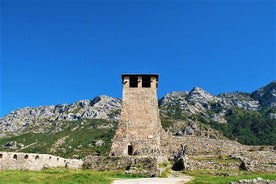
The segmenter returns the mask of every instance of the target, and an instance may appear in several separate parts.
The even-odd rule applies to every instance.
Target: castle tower
[[[116,156],[137,155],[154,155],[160,152],[160,138],[161,124],[159,116],[158,101],[157,97],[158,75],[156,74],[122,74],[123,90],[123,101],[121,113],[121,118],[118,125],[113,141],[111,149],[111,154]]]

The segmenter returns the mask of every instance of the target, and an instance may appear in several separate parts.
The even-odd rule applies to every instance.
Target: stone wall
[[[233,154],[232,157],[235,158],[239,159],[242,163],[241,165],[241,169],[248,170],[248,171],[271,172],[276,172],[276,152],[274,151],[243,151],[237,154]]]
[[[276,172],[276,152],[269,146],[266,150],[262,147],[250,146],[242,145],[235,141],[228,140],[212,139],[203,137],[191,136],[172,136],[163,132],[162,133],[161,142],[162,152],[164,155],[168,155],[173,156],[173,152],[177,152],[181,149],[181,145],[187,145],[186,154],[189,159],[189,165],[191,170],[198,170],[202,169],[211,170],[242,170],[266,172]]]
[[[167,155],[171,155],[173,151],[177,151],[180,147],[182,145],[187,145],[187,149],[186,153],[189,155],[217,155],[221,154],[226,155],[230,155],[244,150],[248,150],[248,147],[240,144],[237,142],[228,140],[212,139],[203,137],[193,136],[175,136],[167,135],[163,132],[161,142],[163,152]]]
[[[200,160],[202,161],[190,160],[190,166],[189,170],[195,171],[196,170],[227,170],[236,171],[240,170],[240,167],[241,163],[237,162],[227,163],[223,163],[214,161]]]
[[[0,152],[0,170],[40,170],[46,168],[63,167],[75,169],[82,168],[83,161],[82,160],[72,159],[64,159],[64,158],[46,154],[21,153],[17,152]]]
[[[150,176],[158,176],[161,174],[159,168],[159,163],[163,162],[163,161],[167,160],[167,157],[141,156],[135,156],[117,157],[109,156],[111,157],[99,156],[88,156],[84,161],[83,167],[86,169],[101,170],[99,171],[106,170],[125,170],[127,174],[128,173],[133,174],[142,174]]]

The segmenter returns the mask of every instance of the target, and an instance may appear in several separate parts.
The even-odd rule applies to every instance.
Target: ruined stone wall
[[[82,168],[83,161],[75,159],[67,159],[60,157],[55,156],[46,154],[21,153],[16,152],[0,152],[0,170],[40,170],[46,168],[63,167],[75,169]]]
[[[237,154],[233,154],[232,157],[235,158],[239,159],[242,163],[241,168],[242,166],[242,169],[250,171],[269,172],[276,172],[276,152],[274,151],[243,151]]]
[[[203,157],[201,160],[189,159],[189,162],[190,168],[188,169],[193,171],[196,170],[227,170],[236,171],[240,170],[241,162],[237,161],[234,161],[234,160],[230,162],[226,161],[225,162],[216,160],[205,160]]]
[[[144,156],[138,156],[132,157],[134,156],[119,157],[114,156],[116,157],[109,156],[111,157],[99,156],[88,156],[84,161],[83,165],[84,169],[90,169],[103,171],[104,170],[125,170],[127,174],[128,173],[133,174],[144,174],[150,176],[158,176],[161,174],[159,168],[159,164],[168,158],[164,157]]]
[[[187,145],[187,151],[186,149],[188,155],[217,155],[221,154],[225,155],[229,155],[243,151],[248,149],[248,147],[240,144],[238,142],[229,140],[212,139],[203,137],[191,136],[174,136],[166,135],[162,134],[162,151],[166,154],[170,155],[174,151],[176,151],[180,149],[180,145]]]
[[[173,152],[177,152],[181,147],[181,145],[187,145],[186,153],[189,159],[190,170],[199,170],[203,169],[212,170],[242,170],[268,172],[276,172],[276,152],[267,150],[253,150],[257,147],[251,146],[242,145],[235,141],[227,140],[212,139],[208,138],[192,136],[171,136],[162,131],[161,143],[162,151],[164,155],[168,155],[173,156]]]
[[[137,88],[130,88],[127,79],[124,84],[123,95],[123,103],[121,113],[121,117],[112,145],[111,152],[115,154],[115,156],[123,156],[128,155],[128,146],[131,146],[133,150],[132,153],[134,155],[153,155],[160,152],[160,140],[161,122],[159,116],[158,102],[156,92],[156,79],[152,77],[151,82],[152,82],[151,87],[143,88],[139,82]]]

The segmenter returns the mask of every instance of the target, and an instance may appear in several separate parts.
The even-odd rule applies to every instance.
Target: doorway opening
[[[132,145],[128,145],[128,155],[132,155],[133,153],[133,146]]]

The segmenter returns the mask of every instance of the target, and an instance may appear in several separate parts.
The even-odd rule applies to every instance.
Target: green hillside
[[[27,133],[7,138],[0,139],[1,151],[16,151],[20,152],[41,153],[45,153],[54,154],[65,158],[76,157],[82,158],[90,154],[93,155],[108,155],[111,145],[111,139],[113,138],[115,131],[115,127],[117,126],[117,122],[111,122],[106,120],[92,119],[85,119],[77,121],[57,122],[53,123],[52,128],[54,129],[55,124],[59,124],[60,131],[54,133],[50,129],[48,133]],[[6,144],[14,144],[13,146],[9,146]]]
[[[271,108],[267,108],[261,111],[247,111],[243,109],[235,108],[226,117],[227,121],[228,122],[224,124],[216,122],[209,122],[212,128],[216,129],[223,133],[227,137],[231,139],[237,140],[239,142],[243,144],[250,145],[276,145],[276,119],[272,119],[268,118],[268,114],[276,111],[276,109]]]

